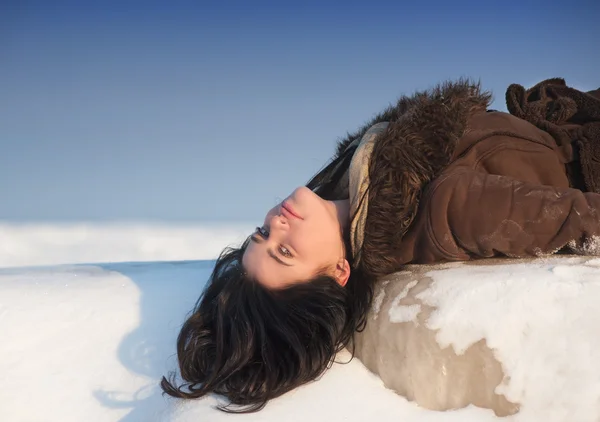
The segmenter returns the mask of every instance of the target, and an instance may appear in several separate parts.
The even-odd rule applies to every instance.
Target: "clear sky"
[[[338,138],[358,127],[401,94],[429,87],[445,79],[466,76],[477,78],[496,94],[495,108],[504,109],[504,91],[511,82],[528,86],[548,77],[564,76],[569,84],[587,90],[600,87],[600,1],[545,2],[518,1],[338,1],[188,1],[43,1],[7,0],[0,2],[0,221],[57,221],[154,220],[183,222],[258,221],[266,210],[297,186],[306,182],[331,156]]]

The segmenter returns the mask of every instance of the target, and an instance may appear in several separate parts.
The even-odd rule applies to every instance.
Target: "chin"
[[[290,204],[297,213],[304,219],[308,214],[313,214],[313,210],[321,204],[323,200],[311,190],[308,188],[303,186],[294,190],[294,191],[288,198]]]
[[[318,198],[318,196],[308,188],[304,186],[302,186],[295,189],[293,193],[290,195],[289,199],[291,199],[294,204],[300,205],[308,201]]]

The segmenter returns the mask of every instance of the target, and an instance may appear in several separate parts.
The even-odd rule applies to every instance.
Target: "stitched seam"
[[[473,148],[481,142],[488,139],[492,137],[498,136],[507,137],[529,141],[543,146],[554,152],[554,148],[539,140],[520,135],[512,132],[494,131],[486,134],[481,138],[476,141],[465,150],[450,163],[452,163],[467,155]]]
[[[430,209],[427,216],[426,225],[427,234],[437,248],[447,259],[452,260],[460,259],[459,255],[449,252],[441,243],[436,236],[431,223],[432,217],[432,210]],[[426,200],[429,202],[439,187],[448,179],[452,176],[457,174],[466,173],[466,170],[456,173],[448,174],[440,180],[436,185],[426,196]],[[455,235],[451,230],[451,233],[455,240],[458,240]],[[459,244],[456,245],[460,248]]]
[[[501,144],[495,147],[483,154],[475,161],[473,165],[473,169],[477,169],[482,163],[486,159],[491,155],[502,150],[514,151],[523,152],[535,152],[537,151],[530,148],[522,147],[518,147],[506,145]]]

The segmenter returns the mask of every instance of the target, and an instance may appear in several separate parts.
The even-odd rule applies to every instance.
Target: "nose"
[[[289,228],[289,224],[287,220],[281,213],[278,213],[272,217],[270,223],[270,229],[272,233],[275,230],[286,230]]]

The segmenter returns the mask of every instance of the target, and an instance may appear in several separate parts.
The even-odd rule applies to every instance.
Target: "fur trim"
[[[375,115],[370,121],[366,123],[358,130],[352,133],[348,133],[343,139],[339,140],[336,149],[336,153],[335,157],[339,157],[345,152],[347,148],[353,141],[362,139],[369,128],[378,123],[387,122],[392,122],[398,120],[411,106],[410,98],[406,97],[402,97],[397,103],[396,105],[391,105],[381,112]]]
[[[480,84],[467,80],[443,83],[428,91],[418,92],[412,96],[400,98],[395,106],[389,108],[377,116],[373,121],[390,121],[387,130],[379,136],[372,153],[369,171],[370,183],[368,191],[368,217],[365,225],[361,259],[358,265],[368,274],[380,276],[398,269],[397,258],[388,251],[399,250],[402,240],[412,223],[418,210],[420,197],[425,186],[436,178],[450,162],[458,142],[465,133],[469,116],[478,111],[485,111],[491,101],[491,94],[481,90]],[[337,152],[343,147],[341,142]]]
[[[341,180],[350,165],[354,153],[358,145],[358,142],[351,148],[349,147],[354,141],[360,141],[369,129],[377,123],[395,121],[406,111],[409,103],[399,103],[395,106],[390,106],[378,114],[356,131],[348,134],[337,142],[336,151],[330,163],[328,164],[309,180],[307,186],[322,197],[329,200],[340,199],[348,196],[348,191],[340,188]],[[340,195],[341,190],[346,195]]]

